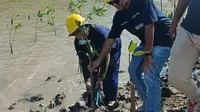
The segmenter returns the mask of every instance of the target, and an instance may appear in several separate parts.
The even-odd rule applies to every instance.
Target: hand
[[[101,61],[99,61],[98,59],[94,61],[89,63],[88,67],[89,71],[97,71],[96,68],[100,65]]]
[[[151,71],[149,72],[153,72],[150,67],[152,66],[150,65],[157,66],[153,63],[152,58],[152,56],[144,56],[144,61],[142,66],[142,70],[144,73],[147,72],[147,68],[148,69]]]
[[[98,79],[97,83],[96,84],[96,89],[99,89],[101,94],[104,99],[105,97],[105,95],[103,91],[103,80],[102,79]]]
[[[174,39],[175,41],[176,35],[176,31],[177,25],[173,25],[172,23],[172,26],[170,28],[169,33],[170,31],[170,35],[173,41]]]
[[[92,79],[88,78],[85,83],[86,85],[86,89],[89,90],[91,89],[91,80]]]
[[[103,80],[99,78],[96,83],[96,89],[104,90],[103,89]]]

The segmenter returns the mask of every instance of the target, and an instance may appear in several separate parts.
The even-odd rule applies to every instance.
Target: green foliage
[[[22,28],[22,24],[20,23],[16,23],[13,27],[14,31],[15,30]]]
[[[50,15],[50,17],[48,21],[46,22],[50,25],[53,26],[54,25],[55,15],[54,17],[53,12],[55,12],[55,9],[51,7],[47,6],[46,12],[47,10],[46,15]]]
[[[16,31],[24,26],[20,23],[19,18],[19,13],[18,15],[15,11],[12,16],[9,30],[9,41],[10,49],[10,53],[13,54],[13,45],[15,37]],[[13,32],[14,29],[14,34]]]
[[[129,55],[132,54],[134,56],[139,56],[143,55],[147,53],[151,53],[148,51],[139,51],[135,52],[135,50],[137,47],[137,45],[138,43],[132,40],[129,42],[128,51],[129,51]]]
[[[83,6],[86,2],[87,4],[87,0],[71,0],[69,4],[68,10],[72,13],[80,13],[82,8],[83,8]],[[78,11],[77,12],[77,10],[78,10]]]
[[[55,36],[56,34],[55,21],[55,16],[52,14],[55,12],[55,8],[47,6],[46,12],[47,10],[46,14],[49,15],[50,15],[50,17],[47,22],[48,25],[49,23],[49,25],[54,27]]]
[[[103,6],[99,8],[98,8],[94,6],[92,12],[87,15],[87,19],[85,20],[89,19],[92,20],[92,16],[94,15],[97,16],[101,16],[99,17],[104,16],[106,15],[107,8],[106,10],[105,6]]]
[[[55,20],[55,16],[52,14],[55,12],[55,8],[48,6],[47,7],[45,11],[38,10],[37,16],[38,16],[37,22],[36,25],[36,30],[34,42],[36,42],[37,34],[38,24],[38,20],[39,18],[41,23],[43,21],[43,17],[45,16],[49,16],[49,19],[47,20],[47,24],[54,27],[55,36],[56,35]],[[54,0],[53,0],[54,2],[56,1]]]
[[[95,56],[99,56],[99,54],[91,44],[91,41],[89,40],[80,40],[79,43],[79,45],[85,45],[87,47],[87,51],[90,59],[94,58]]]
[[[40,9],[37,14],[37,15],[41,22],[42,22],[43,19],[41,18],[43,17],[47,14],[46,13],[41,11]]]
[[[51,26],[55,25],[54,24],[54,22],[55,16],[53,16],[46,22]]]
[[[172,13],[168,13],[166,10],[164,14],[168,17],[168,18],[172,20],[173,18],[173,13],[171,12]]]
[[[83,16],[81,13],[81,11],[84,7],[83,6],[91,7],[91,12],[89,12],[86,16],[86,22],[88,19],[91,20],[93,19],[93,15],[101,17],[106,15],[107,10],[106,6],[108,5],[106,3],[102,3],[102,1],[98,0],[94,2],[97,2],[97,5],[89,5],[88,1],[86,0],[71,0],[69,4],[69,7],[68,8],[71,13],[74,13],[79,14]]]

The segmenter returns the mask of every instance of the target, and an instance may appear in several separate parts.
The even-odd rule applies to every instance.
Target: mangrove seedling
[[[92,12],[87,15],[86,22],[88,19],[92,20],[92,15],[100,16],[101,17],[106,15],[107,8],[106,10],[105,5],[102,7],[98,8],[94,6]]]
[[[90,40],[80,40],[79,43],[79,45],[85,45],[87,49],[87,53],[89,58],[90,63],[91,62],[95,56],[95,55],[98,56],[99,56],[98,52],[93,48],[95,47],[92,47],[91,42]],[[91,87],[92,85],[91,89],[90,93],[91,91],[91,104],[92,112],[94,112],[95,108],[95,101],[94,103],[95,98],[94,93],[95,91],[93,87],[95,86],[93,86],[94,82],[94,77],[92,73],[92,71],[90,71],[91,83]]]
[[[72,13],[77,13],[81,14],[81,9],[82,9],[84,4],[87,3],[87,0],[71,0],[69,4],[68,10]]]
[[[39,21],[39,19],[41,23],[43,19],[44,14],[45,15],[47,14],[45,13],[40,10],[39,10],[37,14],[37,19],[35,31],[35,35],[34,42],[36,42],[37,37],[37,33]]]
[[[55,16],[53,14],[55,11],[55,9],[51,7],[47,6],[47,10],[46,8],[47,12],[46,14],[51,16],[50,17],[48,21],[47,22],[49,25],[54,27],[54,31],[56,36],[56,32],[55,21]]]
[[[10,54],[11,54],[15,53],[13,51],[13,45],[15,37],[16,31],[22,27],[22,24],[19,22],[15,23],[15,19],[19,17],[19,14],[14,13],[12,18],[11,21],[10,27],[9,30],[9,40],[10,50]],[[12,35],[13,29],[14,30],[13,37]]]

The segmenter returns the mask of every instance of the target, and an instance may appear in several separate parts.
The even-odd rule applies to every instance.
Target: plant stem
[[[13,54],[12,44],[11,37],[12,29],[11,28],[7,29],[9,30],[9,38],[10,50],[11,48],[10,54]]]
[[[12,39],[11,41],[11,36],[9,40],[10,42],[10,46],[11,50],[10,54],[13,54],[13,44],[16,32],[16,30],[15,28],[14,34]]]
[[[53,23],[55,35],[57,35],[56,30],[55,24],[55,20],[53,19]],[[53,17],[51,14],[52,19]]]
[[[94,14],[96,12],[93,11],[90,15],[90,16]],[[88,15],[85,21],[87,21],[89,19]]]
[[[16,28],[14,31],[14,34],[12,40],[12,47],[13,45],[13,44],[16,32]]]
[[[55,22],[53,26],[54,26],[54,30],[56,36],[57,35],[56,31]]]
[[[36,26],[35,31],[36,29],[35,35],[34,42],[36,42],[37,36],[37,31],[39,18],[38,16]]]
[[[95,104],[94,99],[95,101],[94,94],[95,92],[94,87],[95,87],[94,83],[95,85],[94,80],[93,72],[91,70],[90,72],[91,84],[91,88],[90,92],[91,96],[91,104],[92,112],[95,112]],[[91,56],[89,60],[91,62],[92,61],[91,58]]]

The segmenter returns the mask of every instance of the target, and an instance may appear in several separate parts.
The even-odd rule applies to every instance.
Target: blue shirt
[[[169,29],[171,24],[171,20],[168,18],[154,5],[152,0],[131,0],[131,2],[129,7],[127,10],[117,11],[114,16],[113,20],[113,24],[108,38],[115,38],[120,37],[121,34],[124,29],[137,36],[141,41],[141,45],[145,46],[145,26],[150,24],[154,23],[155,28],[154,31],[154,46],[164,46],[171,47],[172,45],[172,41],[169,34]]]
[[[189,4],[188,11],[186,17],[183,21],[181,25],[183,28],[191,32],[192,33],[197,34],[195,35],[200,35],[200,27],[199,29],[200,25],[200,0],[189,0]]]
[[[111,30],[106,27],[94,25],[88,24],[85,26],[89,27],[89,31],[88,40],[90,40],[92,45],[95,49],[97,51],[100,53],[102,48],[103,48],[104,43],[107,38],[110,31]],[[121,49],[121,40],[119,37],[114,43],[111,50],[111,56],[112,54],[112,53],[117,52]],[[85,53],[87,52],[87,49],[85,45],[83,46],[84,45],[79,45],[78,41],[80,40],[76,39],[75,39],[74,43],[76,51],[78,52],[81,51]]]

